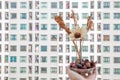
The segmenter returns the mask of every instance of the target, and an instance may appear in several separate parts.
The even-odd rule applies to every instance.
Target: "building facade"
[[[93,30],[89,31],[86,39],[82,45],[82,55],[83,59],[87,59],[97,61],[97,76],[96,80],[120,80],[120,44],[120,7],[120,0],[114,0],[113,1],[107,0],[106,1],[100,0],[86,0],[82,1],[74,0],[0,0],[0,80],[70,80],[66,72],[66,66],[68,66],[70,62],[76,61],[76,55],[75,48],[72,42],[67,34],[63,29],[59,28],[58,24],[55,22],[54,17],[56,15],[61,15],[66,24],[71,30],[74,29],[74,24],[73,20],[68,17],[68,14],[71,13],[71,10],[74,10],[76,18],[79,18],[78,23],[81,27],[86,27],[87,20],[87,16],[91,16],[94,23],[94,27]]]

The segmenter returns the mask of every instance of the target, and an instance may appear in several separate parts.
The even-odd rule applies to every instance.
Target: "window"
[[[26,24],[20,24],[20,30],[26,30],[27,26]]]
[[[8,9],[9,7],[8,1],[5,1],[5,9]]]
[[[41,30],[47,30],[47,24],[41,24]]]
[[[8,55],[5,55],[5,57],[4,62],[7,63],[8,63]]]
[[[10,78],[10,80],[18,80],[15,78]]]
[[[51,19],[55,19],[53,18],[58,14],[56,13],[51,13]]]
[[[82,51],[84,52],[88,52],[88,46],[82,46]]]
[[[57,73],[57,67],[51,67],[50,70],[51,73]]]
[[[113,27],[114,25],[114,30],[120,30],[120,24],[114,24]]]
[[[57,80],[57,78],[50,78],[50,80]]]
[[[63,34],[61,32],[59,35],[59,41],[63,41]]]
[[[63,52],[63,45],[61,43],[59,46],[59,52]]]
[[[17,35],[13,34],[10,35],[10,40],[13,41],[17,40]]]
[[[43,63],[47,62],[47,56],[41,56],[41,62]]]
[[[59,63],[63,63],[63,56],[59,56]]]
[[[88,8],[88,2],[82,2],[82,8]]]
[[[110,8],[110,2],[104,2],[103,5],[104,8]]]
[[[41,39],[42,41],[46,41],[48,39],[47,36],[48,35],[41,35]]]
[[[103,41],[110,41],[110,35],[103,35]]]
[[[32,1],[29,1],[29,9],[32,9]]]
[[[110,52],[110,46],[103,46],[103,52]]]
[[[82,19],[87,19],[88,15],[88,13],[82,13]]]
[[[15,45],[11,45],[10,47],[10,51],[17,51],[17,46]]]
[[[26,8],[27,7],[27,3],[25,2],[20,2],[20,8]]]
[[[10,27],[11,30],[16,30],[17,28],[17,24],[11,24]]]
[[[120,8],[120,1],[115,1],[114,4],[114,8]]]
[[[114,74],[116,75],[120,75],[120,68],[114,68]]]
[[[2,1],[0,1],[0,9],[2,9]]]
[[[20,13],[20,19],[26,19],[27,17],[26,13]]]
[[[114,41],[120,41],[120,35],[113,35],[114,39]]]
[[[50,58],[50,62],[53,63],[57,63],[57,56],[51,56]]]
[[[103,68],[103,74],[110,74],[110,68]]]
[[[51,24],[51,30],[57,30],[57,24]]]
[[[51,41],[57,41],[57,35],[51,35]]]
[[[103,30],[110,30],[110,24],[103,24]]]
[[[20,40],[23,41],[23,40],[27,40],[27,35],[23,34],[20,35]]]
[[[41,2],[41,5],[40,5],[42,9],[47,8],[47,2]]]
[[[120,13],[114,13],[114,19],[120,19]]]
[[[26,67],[20,67],[20,73],[26,73],[27,69]]]
[[[17,8],[17,3],[15,2],[11,2],[11,8]]]
[[[26,47],[27,48],[25,45],[21,45],[20,47],[20,51],[26,51]]]
[[[120,46],[113,46],[114,53],[115,52],[120,52]]]
[[[57,46],[56,45],[52,45],[51,48],[52,53],[53,52],[57,52]]]
[[[51,2],[51,8],[57,8],[57,2]]]
[[[103,62],[106,63],[110,63],[110,57],[103,57]]]
[[[47,68],[45,67],[41,67],[41,73],[47,73]]]
[[[63,9],[63,1],[59,1],[59,9]]]
[[[41,48],[41,49],[42,52],[46,52],[47,50],[47,46],[46,45],[42,45]]]
[[[11,13],[11,19],[16,19],[17,17],[17,13]]]
[[[72,8],[78,8],[78,2],[72,2]]]
[[[91,1],[90,4],[90,8],[93,9],[94,9],[94,1]]]
[[[110,13],[104,13],[103,16],[104,19],[110,19]]]
[[[98,1],[97,4],[97,8],[100,9],[101,7],[101,1]]]
[[[27,60],[26,56],[20,56],[20,63],[26,63],[26,59]]]
[[[15,56],[10,56],[10,62],[17,62],[17,57]]]
[[[17,72],[17,68],[15,67],[10,67],[10,73],[16,73]]]
[[[114,57],[114,63],[120,63],[120,57]]]
[[[41,19],[47,19],[48,18],[48,14],[46,13],[41,13]]]
[[[94,51],[94,45],[90,45],[90,52],[93,53]]]
[[[71,50],[72,48],[72,52],[75,52],[76,51],[75,46],[72,46]]]

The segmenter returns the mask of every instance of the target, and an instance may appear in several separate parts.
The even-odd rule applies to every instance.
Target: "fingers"
[[[77,73],[69,69],[71,68],[67,67],[66,66],[67,73],[70,79],[71,80],[86,80],[84,77]]]

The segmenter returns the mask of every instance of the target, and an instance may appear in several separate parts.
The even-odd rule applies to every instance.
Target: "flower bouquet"
[[[84,41],[88,31],[91,30],[92,30],[92,29],[94,25],[92,20],[90,16],[87,17],[87,27],[80,27],[77,23],[78,18],[76,19],[74,15],[74,11],[72,9],[72,13],[68,15],[68,16],[74,20],[74,22],[75,28],[72,30],[69,29],[65,24],[61,16],[55,16],[55,18],[54,18],[57,23],[58,23],[59,27],[65,30],[69,36],[73,43],[75,47],[76,51],[76,55],[77,59],[76,62],[72,63],[74,62],[70,63],[70,67],[69,68],[74,71],[84,76],[85,77],[89,76],[89,74],[93,73],[95,69],[96,62],[91,61],[87,60],[83,60],[82,58],[81,43]],[[78,49],[77,41],[81,42],[80,43],[80,49]]]

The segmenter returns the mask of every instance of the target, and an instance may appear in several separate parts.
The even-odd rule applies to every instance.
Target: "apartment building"
[[[86,27],[87,17],[89,15],[91,16],[94,23],[94,27],[92,31],[89,31],[85,41],[82,44],[82,55],[83,59],[93,60],[98,62],[97,67],[97,76],[96,80],[120,80],[120,53],[119,55],[120,49],[120,44],[119,46],[120,40],[120,10],[119,12],[120,6],[120,0],[114,0],[113,1],[107,0],[106,1],[100,0],[86,0],[82,1],[74,0],[20,0],[0,0],[0,80],[70,80],[66,72],[66,68],[65,67],[69,65],[69,63],[76,60],[76,55],[75,48],[72,42],[66,32],[60,28],[59,28],[58,24],[54,21],[54,15],[61,15],[66,24],[71,30],[74,29],[74,24],[73,20],[68,17],[68,14],[73,10],[74,10],[76,18],[79,18],[78,23],[81,27]],[[79,46],[79,41],[78,44]]]

